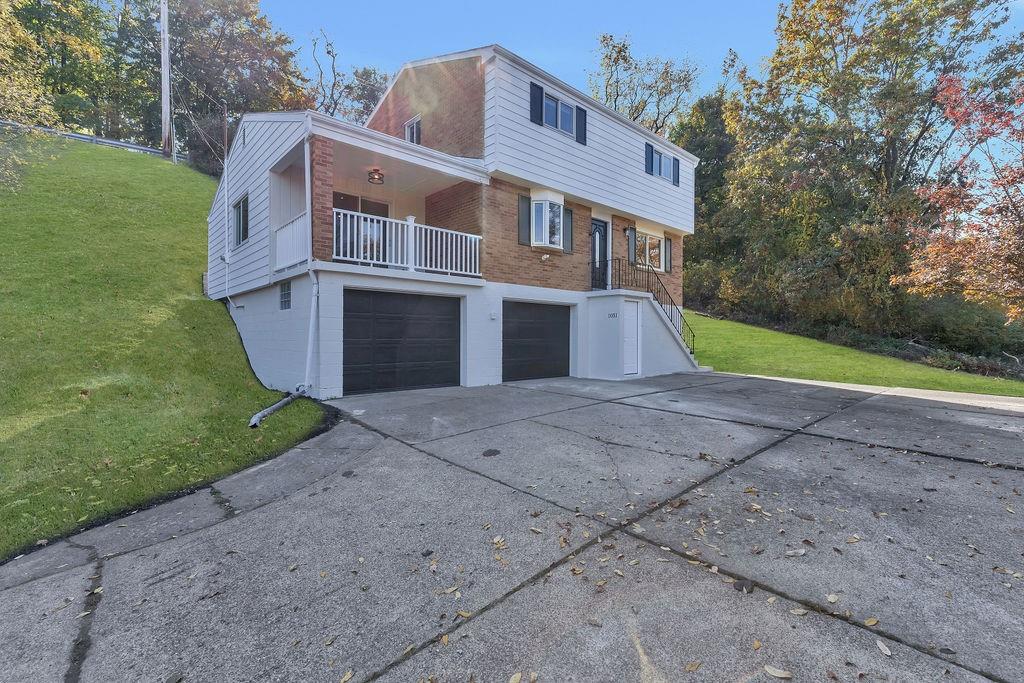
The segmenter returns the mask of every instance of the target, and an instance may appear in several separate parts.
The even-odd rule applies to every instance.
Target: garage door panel
[[[345,290],[344,302],[344,390],[346,394],[418,387],[459,385],[460,380],[460,302],[455,298],[354,290]]]
[[[505,301],[503,305],[503,381],[509,381],[569,375],[569,306],[552,305]]]

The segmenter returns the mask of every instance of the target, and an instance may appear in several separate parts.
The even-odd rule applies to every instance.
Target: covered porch
[[[479,205],[475,212],[467,198],[479,195],[479,186],[490,182],[480,160],[455,157],[369,129],[318,116],[310,121],[310,135],[271,170],[272,245],[274,270],[283,271],[311,256],[312,264],[341,263],[372,269],[397,269],[457,277],[481,277],[481,231]],[[299,200],[310,197],[308,219]]]

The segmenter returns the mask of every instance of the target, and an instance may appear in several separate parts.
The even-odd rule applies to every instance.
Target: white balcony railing
[[[274,270],[279,270],[308,259],[308,233],[305,220],[306,214],[303,212],[274,230]]]
[[[415,223],[413,220],[398,220],[343,210],[334,210],[334,258],[357,263],[455,275],[480,276],[480,236]]]

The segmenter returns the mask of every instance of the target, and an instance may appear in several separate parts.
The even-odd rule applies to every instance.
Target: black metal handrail
[[[691,353],[695,353],[695,333],[684,318],[681,307],[677,305],[662,281],[657,271],[651,268],[631,263],[625,258],[616,258],[594,262],[591,269],[591,289],[632,289],[649,292],[660,306],[677,332],[682,338]]]

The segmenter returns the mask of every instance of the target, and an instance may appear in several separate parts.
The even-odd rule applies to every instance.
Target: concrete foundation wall
[[[697,370],[650,297],[629,292],[583,292],[408,273],[395,270],[393,274],[369,273],[357,267],[334,266],[339,269],[319,271],[319,308],[314,333],[313,396],[323,399],[343,396],[344,295],[347,288],[457,297],[461,300],[461,384],[470,387],[502,382],[502,302],[508,300],[570,306],[570,375],[580,377],[621,379]],[[268,387],[290,391],[304,380],[311,286],[307,275],[292,279],[292,310],[280,311],[277,285],[234,298],[239,307],[231,311],[258,377]],[[622,309],[626,300],[640,301],[640,374],[624,375],[622,352]]]
[[[251,365],[260,381],[267,387],[283,391],[292,391],[304,380],[311,293],[310,279],[305,272],[291,280],[291,309],[280,311],[280,292],[278,284],[231,297],[229,310],[238,330]]]

